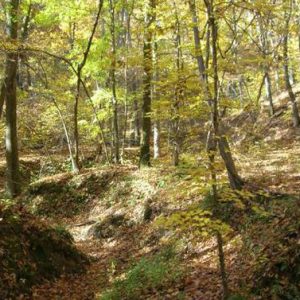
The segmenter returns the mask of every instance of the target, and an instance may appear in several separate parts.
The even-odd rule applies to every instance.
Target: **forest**
[[[300,0],[0,0],[0,160],[0,299],[73,300],[168,300],[300,300],[300,15]]]

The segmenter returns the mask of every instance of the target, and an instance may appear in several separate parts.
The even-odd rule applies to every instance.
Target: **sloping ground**
[[[27,196],[32,211],[51,220],[69,229],[75,238],[77,247],[93,260],[85,274],[70,274],[55,281],[33,287],[33,299],[112,299],[177,299],[214,300],[221,299],[222,291],[217,248],[215,237],[209,235],[205,238],[201,238],[188,232],[178,232],[180,225],[173,229],[157,225],[158,216],[171,217],[173,212],[178,213],[199,205],[207,210],[209,179],[206,162],[202,160],[200,166],[191,165],[174,168],[164,165],[146,170],[139,170],[134,166],[105,167],[84,170],[79,176],[67,173],[46,177],[30,185]],[[268,120],[254,113],[244,112],[231,122],[233,130],[243,127],[234,138],[234,154],[242,175],[247,181],[247,188],[259,194],[252,194],[245,191],[238,195],[230,193],[226,195],[220,192],[223,211],[218,217],[225,225],[231,227],[231,234],[225,235],[225,258],[229,284],[232,294],[241,295],[232,299],[300,299],[299,290],[299,258],[300,206],[299,202],[300,166],[299,162],[300,146],[297,130],[291,128],[289,120],[283,112]],[[149,263],[139,269],[140,263],[149,260],[166,245],[174,243],[175,239],[180,246],[178,250],[179,261],[174,265],[180,270],[182,266],[184,271],[175,281],[169,280],[155,286],[145,284],[144,288],[136,287],[134,293],[129,296],[125,293],[114,297],[109,294],[110,290],[116,293],[137,286],[140,278],[145,278],[145,268],[149,268]],[[221,186],[226,179],[225,171],[219,178]],[[151,269],[153,276],[159,276]],[[170,274],[175,270],[169,269]]]
[[[252,154],[251,158],[244,155],[240,158],[239,163],[245,177],[247,177],[248,181],[255,185],[275,193],[289,194],[292,195],[299,196],[300,190],[300,162],[299,158],[300,152],[300,142],[294,142],[281,149],[278,149],[278,145],[274,147],[274,144],[268,145],[269,144],[262,145],[258,145],[250,150]]]
[[[83,170],[83,174],[75,175],[67,173],[45,178],[31,185],[28,194],[33,209],[43,215],[50,215],[53,221],[65,225],[75,237],[78,248],[93,260],[86,274],[65,276],[52,283],[35,286],[33,290],[33,299],[102,299],[107,289],[112,288],[117,279],[130,277],[130,269],[143,257],[149,258],[153,253],[157,253],[166,244],[173,243],[175,236],[175,232],[157,227],[157,217],[161,215],[168,216],[175,212],[179,212],[202,202],[207,189],[207,179],[199,167],[188,169],[164,167],[140,171],[134,166],[122,166]],[[245,294],[245,299],[249,299],[248,292],[253,289],[252,282],[259,284],[264,281],[265,276],[261,270],[262,266],[272,269],[276,276],[278,262],[262,265],[260,260],[267,255],[267,262],[273,262],[272,252],[277,257],[297,256],[297,249],[292,250],[290,245],[296,242],[298,229],[295,216],[290,218],[283,201],[275,214],[273,204],[266,208],[264,203],[254,202],[252,213],[242,209],[232,210],[232,202],[229,202],[229,210],[224,206],[230,224],[235,223],[237,228],[241,222],[246,225],[247,233],[236,229],[226,242],[225,249],[226,265],[231,290],[235,293]],[[123,296],[118,298],[103,298],[104,299],[175,299],[215,300],[221,298],[222,291],[216,242],[214,237],[209,237],[203,240],[181,234],[176,238],[181,246],[179,251],[180,261],[176,266],[184,265],[185,272],[176,283],[168,281],[156,288],[146,288],[142,290],[137,298]],[[266,148],[263,157],[255,156],[255,151],[249,151],[247,155],[252,155],[251,159],[246,157],[240,158],[241,166],[248,162],[247,168],[244,168],[244,175],[248,180],[257,179],[256,184],[261,186],[256,172],[266,170],[262,175],[265,180],[266,189],[270,190],[272,174],[277,174],[278,168],[270,171],[268,161],[273,154],[272,148]],[[263,286],[266,290],[263,298],[258,294],[250,299],[268,299],[274,279],[266,279],[269,283]],[[275,165],[288,167],[287,160],[283,161],[279,149],[274,159]],[[280,217],[291,230],[278,231],[276,215]],[[265,231],[272,238],[265,240],[254,234]],[[246,248],[242,238],[245,234],[254,247]],[[284,265],[290,272],[295,267],[295,263],[286,261]],[[280,240],[284,243],[288,237],[290,242],[284,246],[289,252],[282,252]],[[274,190],[282,191],[282,187],[274,180]],[[78,194],[85,201],[81,202],[76,201]],[[283,271],[282,281],[289,281]],[[292,207],[296,208],[300,201],[294,203]],[[275,237],[273,229],[280,235]],[[273,248],[271,253],[265,251]],[[294,188],[290,185],[287,191]]]
[[[27,155],[25,155],[20,158],[20,166],[22,181],[25,187],[30,182],[31,178],[35,173],[39,171],[40,167],[40,158],[35,155],[31,154]],[[5,183],[6,163],[4,157],[5,157],[5,153],[1,153],[0,155],[3,159],[0,160],[0,200],[3,196],[4,198]]]
[[[156,177],[151,181],[151,173],[139,172],[136,166],[123,166],[84,169],[78,176],[71,173],[64,173],[43,178],[35,182],[30,185],[26,194],[27,200],[34,213],[56,219],[65,219],[65,221],[76,223],[78,228],[86,225],[90,225],[100,221],[99,216],[103,219],[112,215],[122,215],[127,220],[131,219],[135,224],[143,221],[145,211],[150,204],[149,202],[155,193],[156,189],[155,185]],[[156,174],[153,169],[152,174]]]
[[[252,109],[239,112],[235,115],[225,120],[225,124],[228,131],[228,135],[232,143],[236,160],[242,174],[250,183],[270,191],[277,193],[299,195],[300,171],[300,163],[299,159],[300,149],[300,128],[293,128],[292,124],[291,109],[287,91],[283,91],[273,96],[276,112],[274,116],[269,117],[265,109],[265,102],[263,102],[263,110],[259,113]],[[300,83],[293,87],[294,91],[297,95],[300,93]],[[300,105],[299,99],[297,96],[298,105]]]
[[[272,117],[269,116],[268,103],[266,100],[262,100],[260,109],[249,105],[245,107],[243,111],[238,111],[234,114],[224,119],[224,124],[226,128],[228,136],[230,136],[232,142],[239,146],[247,148],[249,144],[262,142],[272,143],[274,142],[282,144],[278,147],[281,147],[295,141],[300,141],[300,128],[293,128],[292,123],[291,103],[287,92],[285,90],[274,95],[273,98],[275,113]],[[296,99],[298,103],[298,107],[300,107],[300,100],[299,96],[300,90],[300,84],[296,84],[293,88],[296,95]]]
[[[279,109],[285,106],[289,105],[289,96],[287,91],[280,91],[273,95],[273,103],[275,107],[275,109]],[[294,84],[292,88],[293,88],[293,92],[297,95],[299,95],[300,93],[300,83],[296,84]],[[268,103],[267,99],[263,99],[265,100],[262,103],[263,106],[267,111]]]
[[[49,215],[57,222],[64,223],[76,239],[78,248],[92,259],[91,266],[86,274],[65,276],[54,283],[36,286],[33,290],[34,299],[96,299],[120,276],[124,276],[133,263],[144,257],[148,257],[160,250],[164,245],[171,242],[174,235],[170,232],[156,228],[154,220],[161,213],[168,214],[181,208],[184,194],[180,181],[180,176],[175,169],[152,169],[140,171],[134,167],[125,166],[100,169],[84,170],[81,175],[64,174],[45,178],[32,184],[29,189],[28,196],[33,204],[38,200],[39,205],[33,205],[34,210],[45,215]],[[176,299],[184,294],[186,299],[197,299],[200,294],[207,299],[212,299],[221,294],[221,284],[218,272],[217,258],[214,245],[210,251],[210,256],[215,257],[208,267],[207,260],[190,260],[191,275],[184,275],[179,281],[166,283],[157,290],[145,289],[140,296],[150,299]],[[181,264],[184,257],[190,256],[195,252],[185,248],[181,252]],[[198,280],[198,276],[209,279],[214,287],[214,291],[201,280]],[[84,206],[77,202],[73,195],[85,195]],[[58,210],[57,202],[64,207]],[[50,198],[42,198],[47,194],[51,194]],[[187,200],[186,205],[191,205],[191,200]],[[71,205],[77,205],[81,209],[76,209]],[[41,211],[38,207],[48,207]],[[64,210],[66,217],[62,220]],[[48,199],[55,199],[54,203]],[[128,299],[124,297],[115,299]]]
[[[75,273],[82,272],[88,261],[87,258],[76,249],[73,244],[73,240],[70,234],[60,228],[55,228],[51,227],[25,211],[23,207],[17,206],[11,208],[0,205],[0,247],[0,299],[15,299],[17,296],[29,293],[32,285],[52,279],[66,273]]]

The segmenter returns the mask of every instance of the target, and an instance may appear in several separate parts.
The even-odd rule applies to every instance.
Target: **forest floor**
[[[178,168],[174,168],[166,161],[155,162],[152,168],[140,170],[134,165],[110,166],[96,166],[84,169],[79,175],[50,169],[54,159],[47,165],[45,158],[31,153],[21,156],[21,165],[24,176],[28,180],[29,171],[38,179],[31,182],[26,195],[26,204],[32,210],[50,223],[68,230],[73,235],[76,247],[91,259],[86,273],[61,276],[55,281],[49,281],[33,287],[31,297],[22,296],[18,299],[60,299],[64,300],[113,299],[163,299],[212,300],[221,299],[222,292],[216,240],[214,236],[203,239],[190,239],[182,235],[175,237],[180,246],[179,260],[172,262],[171,269],[162,269],[161,274],[153,273],[162,282],[138,287],[138,292],[134,288],[130,297],[108,296],[110,290],[128,288],[126,285],[114,284],[128,278],[135,284],[142,280],[146,268],[150,268],[148,262],[161,253],[162,249],[174,241],[174,237],[169,230],[162,231],[157,224],[158,215],[170,216],[172,213],[187,209],[204,201],[208,190],[209,175],[205,159],[197,160],[188,156],[183,157],[184,163]],[[258,129],[259,140],[242,145],[238,142],[233,148],[237,165],[250,190],[261,190],[266,193],[288,195],[298,199],[292,210],[299,212],[300,178],[300,142],[297,130],[292,129],[280,114]],[[233,294],[243,294],[243,287],[251,282],[253,274],[249,270],[257,265],[243,257],[242,246],[242,232],[234,229],[226,240],[224,246],[229,286]],[[279,258],[281,254],[271,245],[278,237],[274,223],[283,228],[286,223],[290,226],[289,212],[286,204],[278,211],[276,203],[267,222],[262,225],[257,223],[253,226],[254,244],[265,235],[270,236],[262,242],[261,251],[271,248]],[[0,160],[0,194],[4,189],[5,162]],[[233,216],[229,223],[233,227],[242,220],[248,220],[244,212]],[[220,183],[227,180],[223,165],[219,162],[221,172],[219,178]],[[151,207],[151,216],[144,221],[149,202]],[[116,224],[108,218],[112,216],[120,218],[120,224]],[[135,268],[140,263],[142,267],[133,278]],[[175,272],[176,276],[169,278],[168,272]],[[54,157],[56,162],[63,161],[61,157]],[[266,218],[265,210],[259,218]],[[260,231],[264,232],[259,237],[255,236]],[[245,124],[244,131],[250,130]],[[264,205],[259,205],[260,212]],[[233,299],[250,299],[246,297]],[[267,299],[261,297],[251,299]]]
[[[107,212],[103,206],[94,202],[88,209],[72,218],[67,218],[62,222],[73,235],[78,249],[91,258],[91,263],[86,273],[78,275],[65,276],[54,282],[49,282],[33,288],[33,293],[30,299],[76,299],[80,300],[95,299],[101,299],[102,293],[110,287],[115,279],[121,277],[129,270],[133,263],[160,251],[164,244],[160,240],[153,222],[137,224],[118,228],[112,237],[102,239],[90,237],[87,233],[97,219],[105,218]],[[195,245],[183,252],[181,257],[189,271],[179,281],[166,283],[158,289],[151,289],[143,291],[137,299],[221,299],[222,290],[218,267],[216,244],[213,238]],[[131,167],[119,167],[123,176],[134,173],[135,178],[146,175]],[[234,266],[234,253],[230,253],[230,242],[227,246],[227,267],[229,272]],[[153,181],[157,180],[157,170],[152,170],[150,175],[153,186],[158,183]],[[230,279],[232,288],[239,281],[232,272]],[[114,212],[122,210],[122,204],[113,208]],[[166,200],[157,205],[171,205]],[[165,190],[160,189],[161,196],[165,195]],[[177,205],[169,209],[178,209]],[[112,168],[109,172],[116,172]],[[113,213],[110,208],[108,213]],[[89,172],[84,175],[90,176]]]
[[[195,173],[197,168],[187,173],[185,169],[177,171],[170,167],[163,165],[157,166],[147,171],[138,171],[135,166],[127,166],[86,169],[81,176],[79,187],[85,177],[92,187],[78,188],[84,191],[89,199],[82,210],[72,216],[65,217],[63,213],[51,218],[52,222],[61,224],[73,234],[77,248],[91,258],[91,263],[86,273],[78,275],[65,275],[54,282],[50,281],[33,288],[31,299],[72,299],[77,300],[100,299],[103,292],[112,287],[114,281],[119,278],[124,278],[127,271],[132,267],[133,263],[160,251],[164,243],[157,235],[157,229],[154,221],[137,223],[133,226],[118,227],[113,235],[106,238],[98,238],[92,237],[87,234],[96,222],[111,213],[122,212],[130,206],[132,210],[138,203],[128,204],[127,198],[133,195],[140,201],[150,193],[154,204],[159,206],[158,211],[164,206],[163,211],[176,211],[199,201],[198,191],[207,180],[206,175]],[[187,240],[185,249],[181,254],[181,260],[185,267],[186,272],[176,283],[168,282],[156,289],[145,289],[137,299],[191,299],[208,300],[221,299],[222,287],[219,273],[217,249],[215,239],[211,238],[192,245]],[[266,144],[264,151],[257,151],[253,148],[247,155],[236,153],[237,160],[243,175],[250,184],[276,193],[299,194],[300,174],[300,167],[297,163],[300,152],[300,143],[296,142],[282,149],[279,143],[275,146]],[[230,290],[239,291],[240,279],[240,263],[238,255],[240,240],[239,236],[235,235],[227,242],[225,247],[227,271],[229,275]],[[98,172],[107,172],[115,175],[107,179],[104,186],[95,179]],[[64,181],[64,174],[47,177],[45,181]],[[126,181],[128,177],[132,186],[123,193],[122,188],[126,188]],[[201,178],[196,181],[190,180],[188,176],[195,176]],[[31,157],[25,157],[22,161],[28,163]],[[195,184],[195,192],[187,192]],[[68,210],[68,206],[64,206],[61,211]],[[258,145],[259,150],[263,145]]]

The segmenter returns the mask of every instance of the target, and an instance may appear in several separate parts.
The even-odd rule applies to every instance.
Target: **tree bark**
[[[285,32],[283,40],[283,50],[284,70],[284,76],[286,89],[289,95],[290,100],[292,108],[292,114],[293,126],[295,127],[299,127],[300,125],[300,121],[299,112],[297,104],[295,95],[293,91],[292,86],[290,82],[289,65],[288,43],[289,39],[289,32],[290,16],[291,12],[285,14]]]
[[[21,190],[20,185],[19,162],[17,129],[17,78],[16,80],[18,65],[18,53],[14,52],[7,53],[6,63],[5,80],[5,85],[6,117],[6,151],[7,173],[7,186],[9,195],[13,198],[19,195]],[[9,38],[16,43],[18,38],[18,22],[19,0],[13,0],[9,1],[6,1],[8,11],[7,20],[7,31]]]
[[[157,101],[157,93],[156,86],[159,78],[158,74],[157,63],[157,50],[158,46],[156,41],[154,41],[153,44],[152,54],[153,66],[153,73],[152,94],[152,99],[153,101]],[[161,154],[160,143],[160,123],[159,119],[154,121],[153,132],[153,156],[154,160],[159,158]]]
[[[161,153],[160,150],[160,122],[161,121],[157,120],[154,122],[153,131],[153,149],[154,159],[158,159],[159,158]]]
[[[180,131],[180,105],[183,99],[184,90],[183,67],[184,69],[183,61],[182,44],[181,33],[181,29],[179,17],[175,0],[173,3],[175,12],[175,37],[176,59],[176,65],[177,79],[175,89],[174,102],[172,105],[173,114],[172,119],[172,134],[173,142],[172,140],[173,148],[173,165],[178,167],[180,159],[180,150],[182,143]]]
[[[134,112],[132,113],[134,114],[133,119],[133,128],[134,126],[133,138],[132,145],[135,146],[139,146],[140,144],[141,139],[140,124],[140,119],[139,108],[138,101],[136,100],[134,100],[133,107]]]
[[[225,258],[223,247],[223,240],[222,236],[220,232],[217,232],[216,235],[217,242],[218,248],[218,253],[220,269],[222,283],[223,291],[223,298],[224,300],[228,299],[229,295],[228,282],[227,275],[226,271]]]
[[[18,85],[21,89],[26,90],[31,86],[32,82],[30,71],[28,63],[28,54],[26,53],[20,53],[19,56],[19,69],[17,75],[17,79]],[[28,5],[26,16],[25,16],[21,32],[21,39],[22,43],[25,43],[29,35],[29,30],[32,13],[32,5],[31,0]]]
[[[269,104],[270,116],[273,116],[274,114],[274,107],[273,103],[272,92],[271,79],[268,71],[266,71],[265,74],[265,82],[266,94]]]
[[[110,17],[111,21],[110,25],[111,39],[112,52],[111,75],[111,80],[112,98],[113,120],[113,130],[114,162],[117,164],[121,163],[120,162],[120,145],[119,136],[118,113],[118,103],[116,91],[116,43],[115,20],[115,5],[114,0],[109,0],[110,10]]]
[[[1,119],[3,112],[5,101],[6,96],[5,95],[6,91],[5,84],[5,79],[1,86],[0,95],[0,119]]]
[[[146,8],[145,22],[144,43],[144,47],[143,51],[144,55],[143,64],[144,69],[143,88],[144,88],[143,93],[142,118],[142,131],[140,151],[140,161],[139,163],[140,167],[145,166],[150,166],[150,151],[151,127],[151,101],[152,103],[151,94],[151,85],[153,69],[152,66],[152,49],[153,29],[151,28],[155,18],[154,16],[155,12],[156,0],[148,0]]]

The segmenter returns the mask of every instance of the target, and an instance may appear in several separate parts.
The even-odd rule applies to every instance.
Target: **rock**
[[[105,239],[113,237],[117,234],[118,230],[118,228],[125,224],[126,220],[125,215],[121,214],[116,214],[107,217],[103,220],[95,224],[89,229],[87,234],[89,238]]]

